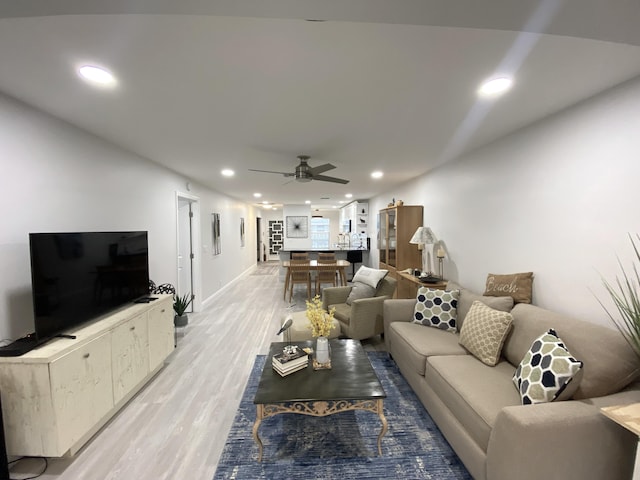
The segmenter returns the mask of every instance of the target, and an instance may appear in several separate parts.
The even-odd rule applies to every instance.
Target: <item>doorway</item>
[[[262,233],[261,218],[257,216],[256,221],[256,234],[257,256],[257,262],[266,261],[265,254],[266,256],[266,252],[264,249],[262,238],[263,237]]]
[[[177,278],[176,293],[180,296],[191,293],[193,300],[188,311],[192,312],[200,310],[201,301],[200,296],[200,272],[199,244],[200,220],[199,209],[199,198],[188,194],[177,193],[176,199],[177,207]]]

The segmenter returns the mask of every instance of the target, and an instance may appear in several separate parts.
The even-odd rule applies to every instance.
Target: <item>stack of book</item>
[[[272,366],[275,371],[283,377],[295,372],[306,368],[308,364],[308,354],[300,348],[297,348],[294,353],[279,353],[273,356],[272,361]]]

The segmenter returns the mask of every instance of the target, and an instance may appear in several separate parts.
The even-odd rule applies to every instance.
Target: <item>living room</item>
[[[378,211],[396,198],[408,205],[424,205],[424,221],[447,246],[444,276],[481,292],[488,273],[535,272],[533,303],[596,323],[611,325],[597,299],[607,299],[600,276],[611,280],[619,273],[618,260],[628,266],[634,256],[627,235],[640,232],[636,209],[640,196],[635,184],[640,172],[637,160],[640,101],[640,81],[637,69],[634,77],[519,129],[504,137],[434,167],[404,184],[383,188],[368,200],[370,212]],[[0,264],[4,273],[0,281],[0,331],[3,339],[15,339],[33,330],[29,260],[28,233],[33,231],[148,230],[150,234],[150,274],[157,283],[176,282],[176,191],[198,197],[201,231],[201,290],[198,294],[201,310],[210,308],[256,267],[254,226],[258,217],[267,218],[258,206],[217,191],[198,181],[198,174],[187,177],[2,93],[0,97],[0,155],[4,169],[0,184],[4,201],[3,228],[0,234]],[[210,213],[221,212],[223,253],[211,255]],[[240,218],[244,218],[248,229],[246,247],[241,247],[237,233]],[[368,234],[372,239],[371,266],[377,266],[375,223]],[[180,359],[186,376],[192,375],[185,353]],[[243,341],[240,335],[232,336],[238,349]],[[197,344],[192,344],[189,354],[198,355]],[[637,56],[639,46],[626,46]],[[553,89],[552,74],[547,88]]]

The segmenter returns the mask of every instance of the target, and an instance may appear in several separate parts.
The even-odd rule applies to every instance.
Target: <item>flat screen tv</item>
[[[36,339],[44,341],[82,323],[93,320],[106,313],[149,294],[148,236],[146,231],[124,232],[31,233],[29,237],[31,264],[32,290]]]

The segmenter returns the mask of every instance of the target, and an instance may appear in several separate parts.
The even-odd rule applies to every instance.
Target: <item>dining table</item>
[[[335,260],[336,267],[338,272],[341,285],[346,286],[347,284],[345,269],[351,265],[350,261],[344,260]],[[290,267],[291,263],[289,260],[282,261],[282,267],[287,269],[285,277],[284,293],[285,295],[289,287],[290,275]],[[333,264],[333,261],[329,262],[318,262],[318,260],[310,260],[309,263],[310,270],[313,271],[318,269],[318,263],[325,265],[328,263]]]

